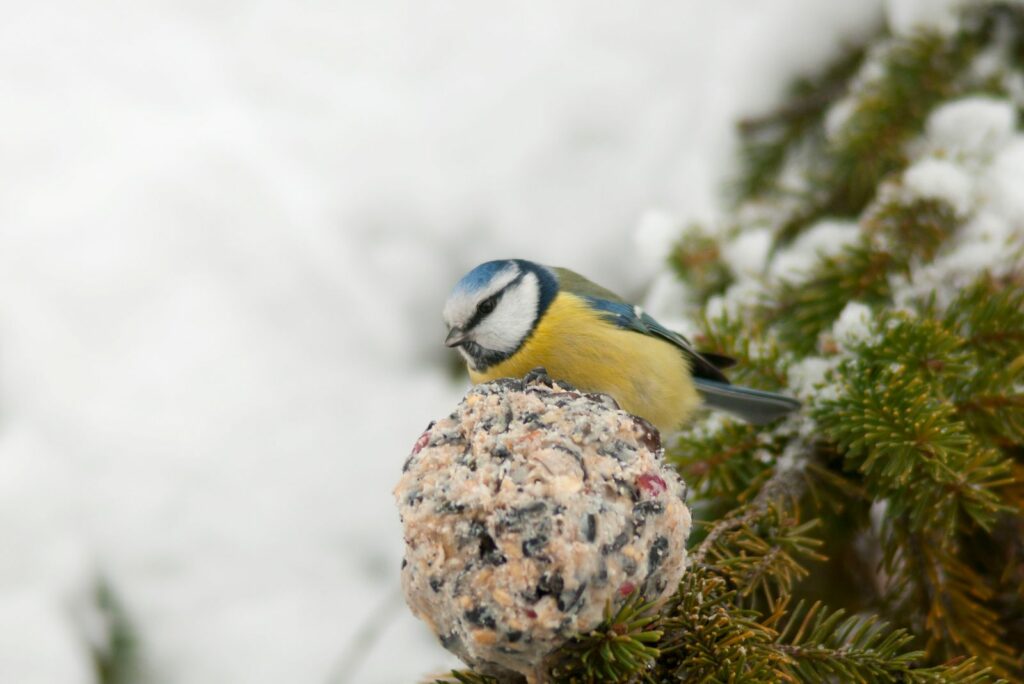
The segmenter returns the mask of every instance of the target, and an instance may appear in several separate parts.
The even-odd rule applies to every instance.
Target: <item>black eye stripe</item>
[[[478,310],[484,313],[489,313],[493,311],[496,306],[497,302],[499,298],[500,293],[491,296],[481,302],[478,307]]]
[[[469,330],[476,326],[484,318],[492,312],[506,291],[519,283],[523,280],[525,273],[521,272],[511,281],[501,289],[485,299],[478,304],[475,312],[468,324],[465,329]],[[484,306],[490,302],[489,308]]]
[[[477,306],[475,313],[465,328],[471,329],[481,322],[480,321],[492,312],[505,289],[481,301]]]

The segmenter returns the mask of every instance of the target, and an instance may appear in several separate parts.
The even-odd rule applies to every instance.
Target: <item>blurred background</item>
[[[735,121],[778,104],[788,82],[883,22],[882,0],[842,3],[813,0],[685,0],[600,6],[580,0],[538,3],[230,0],[114,1],[5,3],[0,40],[0,681],[53,683],[408,682],[455,664],[404,606],[397,586],[403,539],[391,492],[410,447],[429,420],[449,413],[466,386],[451,374],[439,309],[454,280],[480,260],[516,256],[571,267],[629,296],[643,298],[681,224],[716,217],[732,170]]]

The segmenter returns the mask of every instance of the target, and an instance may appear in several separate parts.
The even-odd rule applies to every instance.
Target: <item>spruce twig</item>
[[[872,46],[848,52],[797,87],[790,103],[741,124],[745,170],[737,185],[738,218],[723,231],[689,225],[670,256],[670,265],[698,304],[729,293],[744,277],[723,260],[724,243],[753,223],[773,229],[776,249],[784,248],[819,219],[836,217],[858,223],[860,240],[821,259],[797,282],[770,282],[756,302],[731,301],[724,314],[703,318],[699,347],[738,358],[730,375],[737,384],[786,392],[796,372],[812,364],[828,367],[799,417],[779,425],[757,428],[715,419],[679,436],[666,455],[691,486],[690,508],[697,520],[687,571],[675,596],[626,631],[649,636],[640,650],[619,652],[614,620],[552,657],[568,681],[797,682],[967,682],[1024,681],[1024,304],[1024,243],[1011,248],[1022,266],[986,274],[945,299],[902,288],[924,266],[943,258],[974,217],[960,213],[948,201],[911,194],[902,178],[927,117],[944,102],[973,93],[1015,98],[1014,83],[1024,81],[1024,7],[1013,3],[979,1],[966,9],[956,33],[883,37]],[[869,307],[872,317],[861,340],[833,340],[832,328],[851,300]],[[979,58],[998,54],[1006,57],[995,72],[979,68]]]

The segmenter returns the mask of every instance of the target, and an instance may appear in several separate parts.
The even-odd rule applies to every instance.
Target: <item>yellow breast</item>
[[[687,362],[681,350],[665,340],[616,327],[605,321],[579,297],[562,291],[557,295],[531,336],[519,351],[508,359],[481,372],[470,371],[471,381],[478,383],[504,377],[520,377],[541,365],[554,378],[564,380],[583,390],[609,394],[626,410],[647,419],[664,433],[679,428],[699,404],[699,398],[692,382]]]

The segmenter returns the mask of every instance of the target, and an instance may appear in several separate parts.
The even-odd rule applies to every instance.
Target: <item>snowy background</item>
[[[733,121],[779,102],[785,84],[882,22],[880,3],[767,0],[648,2],[602,7],[581,1],[495,5],[470,1],[124,2],[6,3],[0,38],[0,682],[74,684],[97,681],[91,655],[108,637],[95,597],[101,579],[116,593],[133,632],[141,683],[409,682],[455,663],[403,606],[397,591],[402,536],[390,492],[410,446],[429,419],[448,413],[465,388],[447,374],[439,311],[446,292],[461,273],[482,259],[518,256],[575,268],[626,294],[641,297],[681,219],[713,217],[732,167]]]

